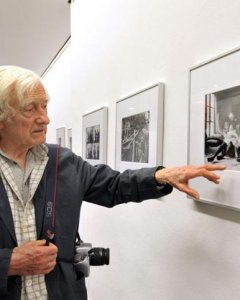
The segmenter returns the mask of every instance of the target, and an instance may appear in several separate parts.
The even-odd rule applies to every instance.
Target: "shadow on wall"
[[[194,210],[198,212],[202,213],[218,218],[225,220],[226,220],[240,224],[240,210],[233,210],[226,207],[217,206],[201,202],[195,201],[193,203]]]

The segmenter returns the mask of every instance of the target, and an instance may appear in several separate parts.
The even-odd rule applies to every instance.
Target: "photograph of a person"
[[[99,148],[100,142],[100,125],[94,125],[96,126],[87,127],[86,130],[86,157],[84,158],[88,159],[99,160],[100,154],[100,146]]]
[[[205,163],[224,163],[228,169],[235,170],[240,170],[240,86],[225,89],[205,96]]]
[[[149,131],[150,111],[146,111],[141,113],[127,117],[122,119],[122,128],[121,151],[121,160],[124,161],[133,162],[148,163],[149,159]]]

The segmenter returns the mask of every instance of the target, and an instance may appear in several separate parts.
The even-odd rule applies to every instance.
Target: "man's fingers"
[[[200,197],[199,193],[195,190],[190,188],[191,189],[187,189],[186,192],[189,196],[197,200],[201,199],[200,198]]]
[[[188,184],[177,184],[179,185],[175,185],[175,186],[178,190],[187,194],[191,197],[198,200],[200,199],[200,196],[198,192],[190,187]]]
[[[45,246],[46,244],[46,240],[36,240],[35,243],[36,241],[36,246]]]
[[[204,164],[206,165],[202,165],[198,167],[199,169],[204,168],[202,169],[206,169],[210,171],[216,171],[220,170],[221,171],[226,169],[226,166],[222,164]]]
[[[155,173],[155,178],[158,183],[163,184],[167,183],[171,185],[181,191],[186,193],[191,197],[196,199],[200,199],[200,196],[198,192],[190,187],[188,183],[191,180],[198,177],[203,177],[208,180],[216,184],[219,184],[220,178],[219,174],[216,174],[215,171],[221,171],[226,169],[226,165],[218,164],[213,165],[209,164],[199,166],[187,166],[168,168],[163,169],[159,170]]]
[[[211,181],[218,181],[220,180],[220,176],[216,174],[209,171],[205,170],[202,175],[207,179]]]
[[[197,168],[197,170],[196,177],[201,176],[202,176],[211,181],[218,184],[220,179],[220,176],[212,171],[224,170],[226,167],[223,165],[218,165],[220,166],[216,168],[215,166],[208,165],[204,165]]]

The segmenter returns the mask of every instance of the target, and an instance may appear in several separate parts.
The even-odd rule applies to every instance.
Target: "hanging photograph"
[[[190,108],[189,131],[189,164],[225,164],[226,170],[221,173],[221,181],[219,185],[214,185],[200,178],[192,182],[192,186],[201,193],[202,201],[228,207],[235,209],[240,209],[240,203],[237,186],[240,181],[240,80],[240,50],[238,49],[196,67],[190,70]]]
[[[65,147],[66,145],[65,140],[65,136],[66,128],[64,127],[60,127],[56,129],[56,143],[60,145],[61,147]]]
[[[89,162],[94,165],[101,163],[106,163],[107,155],[107,107],[104,107],[84,115],[83,116],[83,158]]]
[[[67,131],[67,146],[71,151],[72,149],[72,128],[68,128]]]
[[[137,168],[155,166],[162,163],[163,118],[163,101],[164,87],[162,83],[160,83],[140,91],[127,97],[117,101],[116,122],[116,170],[123,171],[129,168]]]
[[[149,124],[150,112],[146,111],[138,114],[127,117],[122,119],[122,125],[123,131],[122,129],[121,146],[121,161],[132,162],[148,163],[149,159]]]
[[[240,136],[240,86],[225,89],[205,96],[205,162],[214,164],[219,163],[224,163],[228,169],[239,171],[240,169],[240,146],[239,142]]]

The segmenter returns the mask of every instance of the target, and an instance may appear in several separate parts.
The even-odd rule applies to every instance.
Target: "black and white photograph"
[[[236,170],[240,170],[240,85],[229,89],[209,94],[205,96],[205,163],[224,163],[228,169]]]
[[[70,150],[73,150],[72,145],[73,142],[72,137],[72,128],[68,128],[67,131],[67,141],[68,145],[67,145]]]
[[[60,145],[61,147],[65,147],[66,146],[65,141],[66,143],[65,133],[66,135],[66,128],[63,126],[56,129],[56,143]]]
[[[130,168],[136,169],[140,168],[149,167],[162,164],[163,134],[163,113],[164,91],[164,83],[158,83],[121,99],[116,102],[116,141],[115,164],[115,168],[120,171],[123,171]]]
[[[83,126],[82,130],[83,136],[82,143],[82,155],[84,159],[93,165],[99,164],[107,162],[107,135],[108,113],[108,107],[102,107],[90,112],[83,115]]]
[[[122,137],[121,156],[121,160],[124,161],[135,162],[148,163],[149,159],[148,154],[149,156],[149,131],[150,111],[146,111],[138,114],[127,117],[122,119]]]
[[[192,165],[215,164],[223,164],[226,168],[221,177],[221,182],[217,185],[212,185],[204,179],[199,179],[192,182],[192,187],[200,192],[201,197],[200,201],[210,204],[238,210],[240,210],[239,192],[240,172],[240,49],[234,49],[234,50],[207,61],[190,69],[189,104],[189,131],[188,154],[188,164]]]
[[[85,158],[88,159],[99,160],[100,155],[99,154],[100,135],[100,126],[99,124],[94,126],[88,127],[86,129],[86,149]]]

